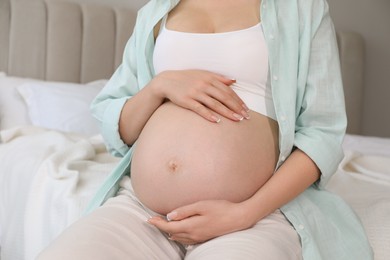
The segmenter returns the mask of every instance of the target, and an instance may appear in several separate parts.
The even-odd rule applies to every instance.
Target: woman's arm
[[[153,84],[151,83],[144,88],[134,96],[126,101],[121,112],[119,120],[119,133],[123,141],[130,146],[135,142],[143,128],[146,123],[155,110],[163,103],[163,98],[159,97],[155,92],[153,88]]]
[[[261,189],[253,196],[251,198],[244,202],[242,206],[247,214],[248,218],[253,221],[252,225],[264,217],[275,211],[277,209],[294,199],[311,185],[319,179],[320,175],[320,171],[316,165],[305,153],[298,149],[295,149],[288,158]]]

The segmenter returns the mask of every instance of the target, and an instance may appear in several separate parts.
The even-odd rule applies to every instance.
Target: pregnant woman
[[[139,13],[135,30],[126,47],[122,63],[93,104],[93,112],[102,125],[103,136],[111,153],[124,157],[96,196],[89,209],[89,213],[69,228],[42,253],[39,259],[304,259],[312,260],[372,259],[371,250],[359,221],[347,205],[338,197],[322,189],[342,158],[341,144],[346,125],[342,86],[334,30],[329,16],[327,3],[323,0],[310,0],[306,1],[248,0],[221,1],[217,0],[151,0]]]

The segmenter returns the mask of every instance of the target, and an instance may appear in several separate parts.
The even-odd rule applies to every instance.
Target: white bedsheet
[[[356,135],[352,135],[346,134],[343,144],[343,148],[345,152],[353,151],[354,152],[358,152],[364,155],[373,155],[390,157],[390,138],[379,137],[367,136]]]
[[[390,156],[364,155],[358,152],[347,151],[345,157],[336,173],[331,179],[327,187],[329,190],[338,194],[354,209],[364,226],[372,247],[375,253],[375,260],[390,260],[390,164]]]
[[[81,215],[86,205],[104,179],[116,165],[119,159],[108,154],[100,136],[89,138],[78,135],[67,134],[36,127],[23,127],[0,132],[0,137],[4,143],[0,145],[0,206],[1,260],[30,260],[57,235]],[[380,138],[370,138],[358,136],[347,136],[344,142],[344,148],[346,155],[337,172],[330,181],[328,189],[337,193],[351,205],[362,220],[376,255],[376,260],[386,260],[390,259],[390,198],[390,139]]]
[[[2,232],[1,245],[1,260],[32,259],[52,238],[56,236],[67,226],[78,218],[98,187],[116,164],[119,159],[113,157],[106,152],[102,139],[98,136],[91,138],[87,138],[77,135],[66,134],[35,127],[23,127],[0,132],[3,143],[0,147],[0,160],[1,164],[0,171],[0,227]]]

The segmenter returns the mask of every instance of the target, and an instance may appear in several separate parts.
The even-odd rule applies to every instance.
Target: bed
[[[121,61],[122,51],[133,28],[137,9],[147,1],[109,0],[0,0],[0,139],[0,240],[1,260],[12,260],[31,259],[66,227],[79,218],[91,197],[119,160],[107,152],[96,123],[89,113],[89,104]],[[364,39],[356,33],[339,31],[338,37],[349,124],[343,146],[346,155],[327,188],[343,197],[352,207],[359,216],[366,230],[377,260],[390,260],[390,139],[361,135],[361,108],[362,104],[364,60]]]

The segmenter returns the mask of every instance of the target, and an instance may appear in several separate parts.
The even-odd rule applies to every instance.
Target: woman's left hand
[[[184,245],[191,245],[203,242],[222,235],[236,231],[242,230],[248,228],[252,225],[245,211],[240,203],[234,203],[223,200],[209,200],[205,201],[201,201],[185,206],[178,208],[167,215],[168,220],[156,216],[149,219],[148,222],[169,235],[170,239],[178,242]]]

